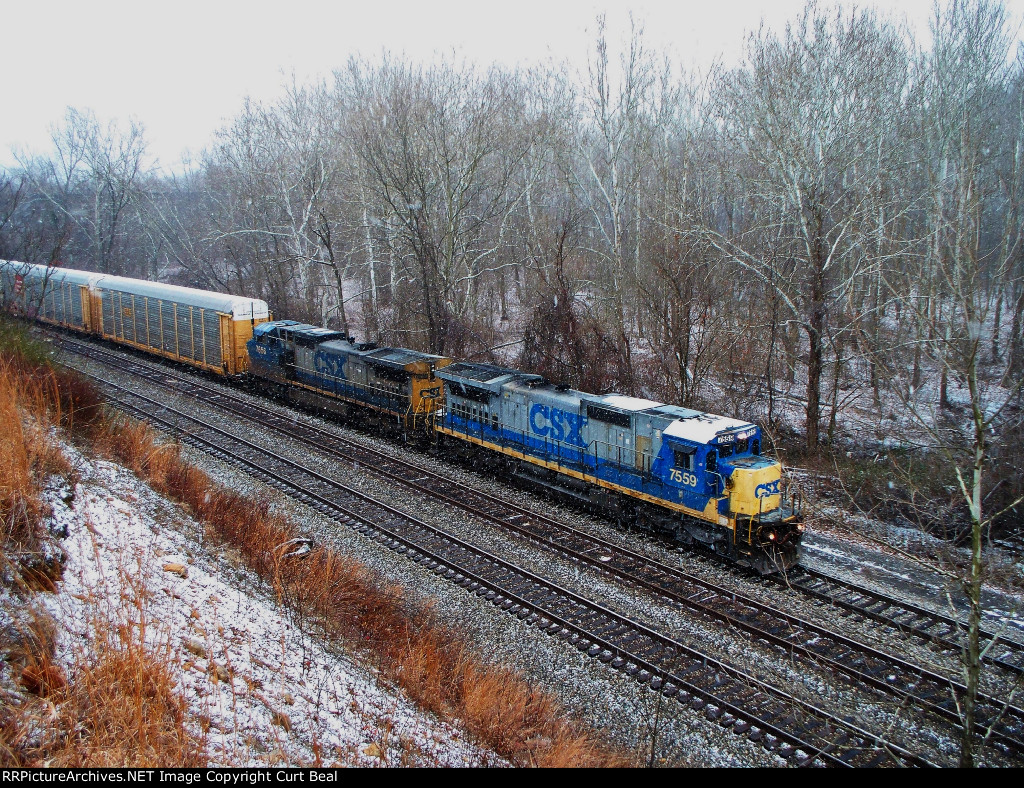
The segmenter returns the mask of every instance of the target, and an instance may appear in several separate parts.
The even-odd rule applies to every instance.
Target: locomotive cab
[[[726,480],[730,516],[733,520],[735,540],[739,553],[747,557],[742,561],[764,573],[772,568],[784,568],[795,562],[804,528],[794,500],[787,504],[783,493],[780,462],[748,453],[748,455],[728,458],[720,463]]]

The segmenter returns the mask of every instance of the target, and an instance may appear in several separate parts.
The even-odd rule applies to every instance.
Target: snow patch
[[[390,765],[448,766],[505,764],[497,756],[469,741],[465,731],[428,715],[373,673],[300,630],[256,577],[230,558],[230,552],[202,542],[202,527],[123,468],[108,462],[92,461],[65,447],[82,474],[73,496],[56,487],[45,494],[53,510],[51,529],[68,533],[64,545],[69,558],[60,593],[46,600],[63,629],[58,652],[69,665],[76,649],[84,647],[90,618],[97,615],[144,630],[147,644],[169,647],[174,656],[179,692],[188,704],[191,725],[204,728],[212,765],[237,766],[332,764],[373,766]]]

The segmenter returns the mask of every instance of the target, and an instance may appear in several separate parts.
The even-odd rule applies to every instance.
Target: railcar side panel
[[[53,267],[5,261],[0,261],[0,287],[3,293],[4,302],[18,313],[44,322],[79,331],[88,330],[89,324],[88,302],[87,298],[89,283],[98,275]]]
[[[255,325],[266,321],[266,317],[235,318],[232,314],[187,303],[104,287],[101,281],[96,289],[98,293],[100,322],[95,327],[100,335],[113,341],[129,345],[220,374],[235,375],[247,369],[248,356],[243,349]]]
[[[10,261],[0,261],[0,284],[5,302],[21,314],[71,329],[90,332],[105,338],[221,374],[234,375],[245,371],[248,365],[247,343],[255,326],[269,320],[269,311],[264,301],[141,280]]]

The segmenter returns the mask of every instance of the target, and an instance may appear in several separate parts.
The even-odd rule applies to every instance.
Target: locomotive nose
[[[749,462],[737,462],[730,477],[731,484],[730,501],[732,514],[754,516],[771,512],[779,508],[781,504],[781,464],[761,458],[756,458]]]

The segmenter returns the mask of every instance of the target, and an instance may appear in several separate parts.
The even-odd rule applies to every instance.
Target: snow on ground
[[[53,511],[52,532],[68,534],[62,544],[69,556],[60,592],[46,601],[63,628],[58,654],[71,665],[75,652],[87,643],[91,615],[146,623],[145,636],[150,646],[167,648],[173,656],[180,692],[187,702],[192,726],[205,729],[212,765],[310,765],[319,751],[324,765],[501,765],[500,758],[468,741],[466,733],[423,712],[343,654],[333,653],[294,626],[259,580],[212,545],[201,544],[201,526],[122,467],[107,462],[93,461],[66,447],[82,476],[72,499],[66,488],[49,490],[47,497]]]
[[[852,515],[835,506],[819,505],[815,528],[808,529],[803,540],[801,564],[839,576],[862,586],[897,595],[911,603],[949,616],[954,609],[961,616],[966,615],[966,602],[962,589],[948,576],[939,571],[941,567],[925,558],[915,561],[905,556],[917,553],[924,555],[935,552],[937,545],[949,551],[955,550],[966,560],[966,548],[950,548],[935,537],[915,529],[900,529],[863,515]],[[982,591],[984,627],[1015,643],[1024,644],[1024,598],[1019,594],[988,581]],[[1014,568],[1019,574],[1024,568],[1024,562],[1018,558]],[[844,525],[828,527],[827,521]]]

